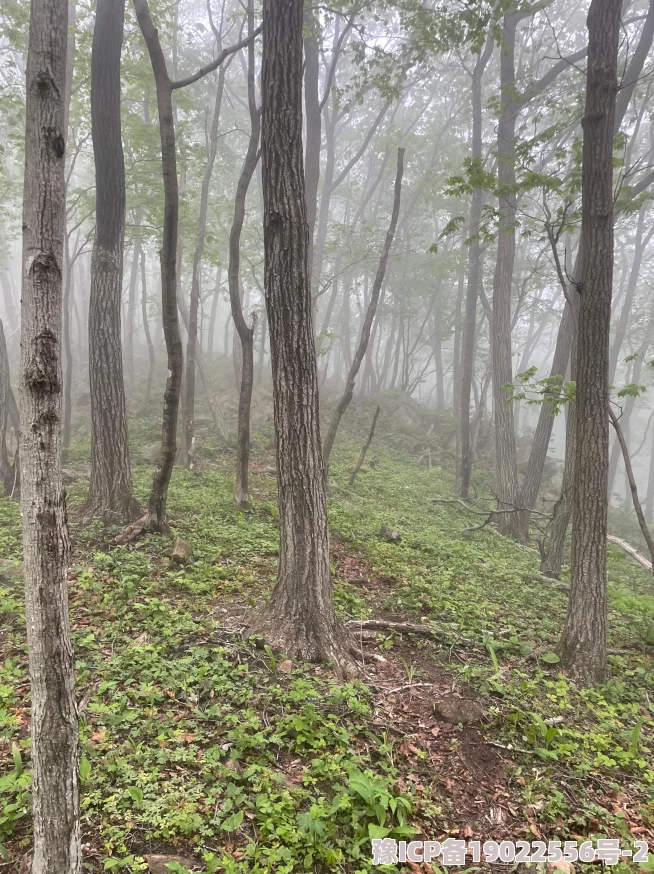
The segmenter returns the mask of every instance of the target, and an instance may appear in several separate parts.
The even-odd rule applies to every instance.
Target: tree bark
[[[157,32],[152,22],[147,0],[133,0],[137,19],[147,47],[155,79],[162,155],[162,169],[164,189],[164,211],[162,244],[160,252],[163,327],[168,361],[168,374],[164,393],[161,454],[154,476],[144,528],[154,531],[164,531],[168,529],[166,514],[167,494],[176,454],[177,423],[183,366],[183,355],[177,310],[177,253],[179,204],[174,121],[172,102],[172,83],[168,75],[166,63]]]
[[[394,189],[394,198],[390,223],[382,250],[378,267],[362,327],[358,346],[348,373],[345,389],[335,409],[325,441],[323,452],[325,474],[326,480],[329,473],[330,456],[341,419],[351,400],[353,395],[356,377],[366,352],[386,270],[388,259],[396,229],[400,206],[404,156],[404,149],[399,148],[397,158],[397,168]]]
[[[124,524],[141,516],[141,508],[134,495],[131,471],[121,344],[121,310],[125,213],[125,177],[120,114],[120,69],[124,22],[125,0],[98,0],[91,59],[91,110],[96,182],[96,229],[92,255],[89,318],[89,380],[91,403],[91,469],[90,490],[86,508],[88,516],[102,516]],[[140,246],[135,241],[132,272],[134,288],[130,288],[131,325],[126,326],[133,338],[133,308]]]
[[[609,435],[609,344],[613,264],[613,158],[612,149],[617,88],[617,60],[621,2],[617,0],[592,0],[588,16],[589,42],[582,164],[582,235],[584,239],[582,278],[577,287],[580,294],[577,357],[577,431],[574,478],[570,598],[560,646],[562,663],[574,679],[584,685],[601,684],[606,677],[607,621],[606,571],[607,487]]]
[[[261,633],[270,645],[294,658],[332,661],[340,674],[353,674],[355,666],[349,654],[349,637],[333,611],[329,556],[329,538],[320,436],[318,387],[308,263],[308,234],[302,153],[302,0],[264,0],[262,87],[262,163],[263,167],[265,290],[272,361],[280,518],[280,557],[276,584],[270,599],[254,621],[253,631]]]
[[[522,15],[510,9],[504,16],[502,35],[500,68],[501,76],[501,112],[497,130],[498,180],[500,188],[497,257],[493,283],[492,318],[490,325],[494,417],[495,423],[495,460],[498,509],[518,507],[518,484],[513,407],[506,385],[513,382],[511,342],[511,295],[516,242],[515,229],[517,210],[515,159],[515,130],[519,107],[515,95],[515,48],[517,23]],[[517,513],[507,513],[498,517],[498,530],[505,535],[518,536]]]
[[[201,190],[197,240],[194,254],[188,328],[186,368],[186,385],[184,411],[185,442],[186,448],[186,466],[190,471],[195,465],[195,420],[196,355],[202,262],[204,251],[210,185],[217,152],[219,123],[225,77],[225,69],[223,65],[220,69],[216,93],[207,160]]]
[[[254,41],[248,45],[247,76],[248,102],[251,129],[246,155],[238,182],[235,196],[233,224],[230,232],[228,278],[231,312],[241,349],[241,370],[239,384],[239,401],[237,425],[237,448],[235,486],[235,503],[238,508],[247,509],[250,505],[248,480],[250,441],[250,411],[254,377],[254,334],[256,326],[256,316],[251,326],[247,325],[242,308],[239,286],[240,262],[240,239],[245,216],[245,208],[247,192],[259,158],[258,150],[261,124],[260,115],[256,105],[255,86],[255,62]],[[248,32],[254,32],[254,17],[253,0],[248,0]],[[233,345],[237,348],[236,338]]]
[[[458,475],[460,495],[465,501],[468,497],[473,463],[470,415],[471,392],[476,348],[475,339],[476,317],[482,262],[480,236],[483,202],[483,190],[477,187],[472,194],[469,223],[468,273],[465,300],[465,310],[461,343],[460,384],[458,413],[459,465]],[[482,157],[482,82],[483,74],[493,50],[494,38],[490,33],[483,52],[478,59],[473,70],[471,94],[472,98],[472,160],[481,163]]]
[[[79,811],[78,746],[78,722],[76,706],[74,664],[68,612],[67,580],[69,544],[60,456],[62,397],[61,339],[63,257],[65,230],[66,65],[68,32],[68,8],[65,0],[32,0],[26,75],[26,119],[23,230],[22,321],[20,391],[21,443],[21,509],[24,555],[25,607],[31,692],[33,851],[32,874],[78,874],[82,869]]]
[[[16,465],[10,462],[7,447],[7,428],[10,416],[9,412],[11,393],[9,361],[6,342],[2,320],[0,320],[0,482],[7,497],[15,492],[16,478]]]
[[[148,313],[146,270],[145,252],[141,249],[140,267],[141,271],[141,307],[143,327],[148,351],[148,371],[146,387],[143,406],[147,409],[150,402],[155,363],[155,354],[154,347],[149,326]]]

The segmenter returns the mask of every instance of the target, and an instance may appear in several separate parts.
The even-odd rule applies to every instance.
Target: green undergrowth
[[[92,869],[146,871],[146,853],[189,854],[210,872],[374,871],[370,850],[370,837],[441,836],[452,832],[454,804],[435,780],[410,778],[419,770],[428,776],[439,764],[415,747],[409,753],[375,710],[375,688],[363,678],[341,685],[326,666],[290,664],[259,641],[242,637],[245,610],[262,602],[274,582],[277,553],[277,516],[269,429],[254,438],[252,479],[253,511],[245,514],[232,508],[233,447],[204,442],[197,473],[175,469],[168,508],[175,534],[188,540],[194,562],[180,569],[169,564],[170,540],[154,536],[127,546],[111,545],[116,532],[96,523],[84,529],[73,521],[74,560],[70,598],[80,697],[86,704],[81,723],[84,839]],[[352,488],[347,477],[358,455],[362,434],[341,435],[333,463],[330,505],[336,607],[345,618],[382,617],[435,624],[436,640],[408,639],[459,687],[474,691],[489,715],[481,730],[505,759],[514,837],[619,836],[626,843],[649,832],[654,818],[653,709],[654,588],[650,577],[618,551],[609,550],[611,679],[600,690],[577,691],[559,670],[556,646],[566,607],[566,593],[537,578],[538,555],[498,536],[490,527],[468,534],[463,530],[479,521],[458,505],[433,502],[451,496],[451,474],[447,465],[427,467],[400,432],[382,424],[369,458]],[[29,845],[29,708],[20,570],[19,518],[16,504],[0,500],[0,620],[0,846],[15,865]],[[377,635],[379,654],[406,665],[407,682],[420,681],[421,671],[405,663],[407,640],[390,631]],[[339,554],[352,555],[371,579],[350,581],[340,575]],[[153,470],[133,451],[138,495],[145,499]],[[135,448],[157,437],[156,422],[138,422],[131,437]],[[89,449],[82,441],[72,449],[67,464],[83,467]],[[401,532],[401,542],[389,543],[379,534],[384,526]],[[70,506],[82,500],[85,484],[71,487]]]

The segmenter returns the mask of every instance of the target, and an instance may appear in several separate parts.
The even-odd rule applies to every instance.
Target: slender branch
[[[170,83],[171,90],[176,90],[192,84],[201,79],[219,67],[225,60],[230,55],[244,48],[261,33],[263,29],[263,25],[259,25],[254,32],[237,43],[222,50],[216,59],[190,76]]]

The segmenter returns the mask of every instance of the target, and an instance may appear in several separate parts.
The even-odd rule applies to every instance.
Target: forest
[[[584,874],[607,864],[622,874],[654,869],[654,586],[654,0],[84,0],[2,0],[0,7],[0,874],[191,874],[341,874],[533,871],[537,874]]]

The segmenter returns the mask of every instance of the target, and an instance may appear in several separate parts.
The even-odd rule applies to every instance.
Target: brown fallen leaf
[[[288,674],[290,674],[293,668],[293,663],[290,659],[286,659],[279,664],[278,667],[281,672]]]

